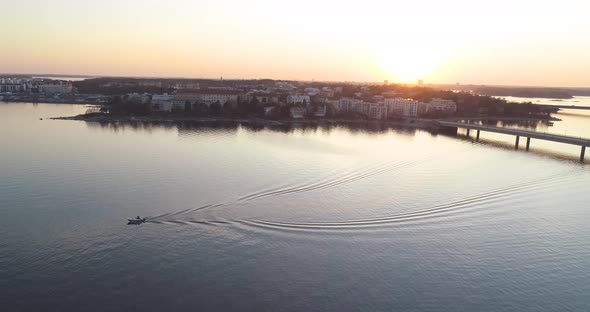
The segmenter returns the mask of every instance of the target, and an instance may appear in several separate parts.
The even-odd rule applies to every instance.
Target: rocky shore
[[[348,125],[363,126],[361,125],[376,126],[408,127],[434,130],[438,128],[436,120],[409,118],[383,121],[377,120],[357,120],[335,119],[289,119],[275,120],[260,118],[237,118],[215,117],[204,117],[175,115],[157,116],[159,115],[143,116],[113,115],[106,113],[91,113],[74,116],[49,118],[55,120],[72,120],[103,123],[124,123],[128,122],[151,123],[185,123],[189,122],[198,123],[234,123],[251,124],[263,126],[311,125]]]

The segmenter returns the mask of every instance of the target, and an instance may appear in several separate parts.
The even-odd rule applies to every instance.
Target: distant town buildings
[[[248,96],[251,100],[255,99],[256,100],[258,104],[265,106],[271,104],[278,104],[279,100],[277,96],[273,94],[264,92],[252,92],[248,94]]]
[[[304,91],[305,94],[309,96],[315,96],[320,94],[320,89],[316,88],[305,88]]]
[[[412,99],[395,98],[391,99],[385,99],[384,102],[388,110],[388,117],[415,117],[424,116],[428,114],[433,115],[451,115],[455,113],[457,109],[455,101],[450,100],[434,99],[427,103],[416,101]]]
[[[310,96],[308,95],[288,95],[287,98],[287,104],[309,104],[311,101]]]
[[[334,107],[337,113],[347,113],[352,112],[365,115],[366,116],[373,119],[383,119],[387,118],[387,109],[385,105],[377,103],[364,102],[363,100],[350,98],[341,98],[335,103]]]
[[[304,108],[300,107],[291,107],[289,110],[290,114],[293,119],[300,119],[304,118],[306,110]]]
[[[350,112],[355,110],[354,107],[364,102],[360,99],[348,98],[341,98],[334,104],[336,112]]]
[[[154,87],[161,88],[162,86],[162,82],[160,81],[140,81],[138,84],[143,87]]]
[[[196,90],[200,89],[200,85],[198,82],[196,83],[183,82],[179,83],[175,83],[173,86],[174,89],[183,89]]]
[[[126,99],[127,101],[136,103],[141,104],[145,104],[149,103],[151,98],[150,94],[144,93],[143,94],[137,93],[130,93],[126,95]]]
[[[51,95],[55,94],[59,94],[70,93],[73,91],[73,87],[71,83],[72,82],[68,82],[58,81],[59,82],[51,83],[44,83],[40,85],[37,86],[39,93]]]
[[[175,95],[173,102],[173,108],[181,110],[186,108],[187,106],[192,109],[199,105],[205,105],[209,107],[214,103],[218,103],[222,106],[228,104],[235,108],[241,102],[245,102],[248,98],[247,94],[240,91],[234,90],[201,89],[199,90],[192,90],[184,92],[180,92]]]
[[[74,84],[80,88],[84,88],[85,95],[80,95],[71,81],[41,78],[19,77],[1,77],[0,82],[0,93],[4,99],[20,99],[30,101],[93,103],[108,103],[118,97],[124,102],[143,105],[153,112],[191,111],[207,113],[218,113],[223,109],[232,114],[263,114],[274,117],[291,117],[297,119],[306,117],[321,118],[327,117],[362,118],[381,120],[389,118],[415,118],[420,117],[435,118],[454,115],[457,111],[457,104],[450,100],[435,98],[426,102],[421,102],[411,98],[401,98],[395,88],[382,88],[390,83],[385,80],[383,86],[363,84],[324,84],[316,82],[311,83],[291,81],[255,80],[225,81],[220,80],[174,79],[99,78],[90,83]],[[414,95],[404,91],[398,91],[403,94]]]
[[[457,106],[455,102],[451,100],[446,100],[437,98],[430,101],[427,106],[427,113],[441,113],[447,115],[451,115],[457,112]]]
[[[33,79],[9,78],[0,78],[0,92],[5,93],[14,93],[30,91],[33,85]]]
[[[329,87],[323,87],[321,90],[320,95],[324,97],[329,98],[334,97],[336,92],[335,90]]]
[[[0,85],[0,92],[16,93],[19,92],[26,90],[26,85],[22,84],[2,83]]]
[[[397,96],[397,92],[393,91],[385,91],[387,92],[382,92],[381,95],[385,98],[393,98]]]
[[[318,106],[314,112],[313,116],[318,118],[325,117],[327,112],[327,108],[326,105],[321,105],[323,106]]]
[[[156,95],[158,94],[153,95],[151,99],[151,107],[152,111],[170,112],[173,108],[174,95],[169,95],[166,93],[162,95]]]
[[[392,99],[385,99],[383,104],[387,107],[388,113],[388,117],[417,117],[418,115],[419,108],[423,108],[425,104],[412,99],[394,98]]]
[[[54,80],[33,79],[9,78],[2,78],[0,81],[0,92],[5,93],[33,92],[52,96],[56,94],[68,94],[75,91],[70,81]]]

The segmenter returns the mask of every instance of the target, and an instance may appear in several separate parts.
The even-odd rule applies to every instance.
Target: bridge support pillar
[[[480,130],[478,129],[477,131],[476,140],[479,141],[480,135]]]
[[[470,128],[466,129],[466,135],[469,136],[470,134],[470,129],[468,129]]]
[[[583,162],[584,162],[585,152],[586,146],[582,146],[581,148],[580,161]]]
[[[526,150],[528,151],[530,147],[530,143],[531,139],[530,137],[527,137],[526,146]]]
[[[518,149],[519,147],[519,142],[520,136],[517,135],[516,138],[515,145],[515,149]]]

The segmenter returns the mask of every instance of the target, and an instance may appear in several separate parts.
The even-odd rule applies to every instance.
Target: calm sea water
[[[578,148],[533,141],[531,152],[513,150],[512,137],[483,135],[480,143],[464,136],[450,137],[415,130],[326,128],[272,129],[225,125],[104,125],[75,121],[57,121],[44,118],[82,113],[86,106],[0,103],[0,306],[2,311],[117,311],[125,310],[348,311],[590,311],[590,191],[590,167],[577,161]],[[590,116],[566,112],[553,127],[590,122]],[[147,224],[128,227],[124,220],[135,215],[149,216]]]

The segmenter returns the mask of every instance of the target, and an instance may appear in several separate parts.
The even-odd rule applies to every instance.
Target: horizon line
[[[317,80],[313,79],[309,80],[301,79],[287,79],[265,78],[225,78],[221,75],[220,78],[208,77],[165,76],[144,76],[122,75],[103,75],[77,74],[31,73],[0,73],[0,76],[6,76],[15,75],[37,77],[43,76],[48,77],[94,78],[118,78],[141,79],[172,79],[195,80],[220,80],[221,77],[224,80],[266,80],[283,81],[306,82],[339,83],[370,84],[383,84],[386,79],[383,81],[365,81],[343,80],[339,81],[335,80]],[[464,86],[501,87],[516,88],[551,88],[574,89],[590,89],[590,86],[572,86],[530,85],[510,85],[498,84],[476,83],[463,83],[457,82],[453,83],[443,82],[429,82],[423,84],[423,87],[434,86],[449,86],[453,85]],[[418,85],[417,82],[407,82],[389,81],[390,84],[409,85]]]

